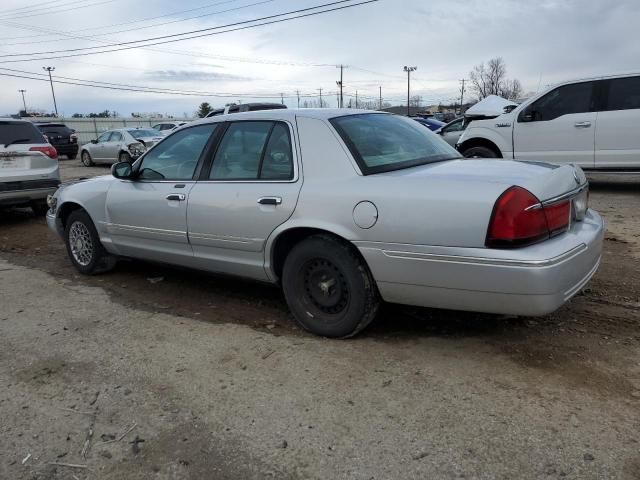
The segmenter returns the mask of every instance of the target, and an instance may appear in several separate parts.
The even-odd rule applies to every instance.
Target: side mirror
[[[90,143],[95,144],[99,143],[98,142],[98,140],[96,139],[92,139],[90,142]]]
[[[129,179],[133,177],[133,172],[132,165],[128,162],[119,162],[112,165],[111,170],[112,175],[116,178],[121,179]]]

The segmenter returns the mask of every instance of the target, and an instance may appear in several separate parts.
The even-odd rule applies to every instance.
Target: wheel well
[[[460,152],[462,153],[469,148],[481,146],[487,148],[491,149],[493,151],[497,154],[498,158],[503,158],[502,154],[500,150],[492,141],[482,138],[473,138],[464,142],[459,148]]]
[[[82,210],[83,208],[82,206],[76,203],[72,202],[67,202],[60,206],[58,216],[61,221],[63,228],[65,228],[67,220],[70,214],[74,211],[78,210]]]
[[[309,237],[315,235],[327,235],[335,238],[351,247],[355,254],[366,264],[366,260],[362,256],[359,250],[350,242],[344,238],[329,231],[321,229],[305,227],[293,228],[282,233],[275,240],[271,250],[271,267],[279,280],[281,277],[285,261],[288,254],[294,246]]]

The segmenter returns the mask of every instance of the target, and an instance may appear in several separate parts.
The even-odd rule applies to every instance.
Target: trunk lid
[[[58,165],[57,159],[53,159],[40,152],[34,151],[17,151],[9,149],[4,149],[0,144],[0,182],[15,182],[45,178],[50,178],[57,175]]]

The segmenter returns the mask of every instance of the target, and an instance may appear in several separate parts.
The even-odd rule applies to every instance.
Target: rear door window
[[[289,128],[285,123],[268,121],[245,121],[231,123],[224,136],[216,153],[209,177],[212,180],[289,180],[293,178],[293,156]]]
[[[32,123],[26,122],[0,121],[0,144],[3,146],[10,143],[36,143],[40,144],[46,142],[42,134]]]
[[[618,78],[609,80],[608,97],[605,110],[617,110],[640,109],[640,77],[629,77],[625,78]]]

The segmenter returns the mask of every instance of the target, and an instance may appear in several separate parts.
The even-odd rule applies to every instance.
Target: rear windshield
[[[0,121],[0,144],[4,145],[10,143],[47,143],[40,132],[31,122],[22,122]]]
[[[150,129],[136,129],[134,130],[128,130],[129,134],[133,136],[134,138],[145,137],[158,137],[160,133],[156,130]]]
[[[369,174],[395,170],[450,159],[461,158],[459,153],[438,136],[411,119],[394,115],[372,113],[332,118],[331,122],[347,145],[364,174]]]
[[[69,136],[74,133],[71,129],[64,125],[37,125],[41,132],[49,136]]]

